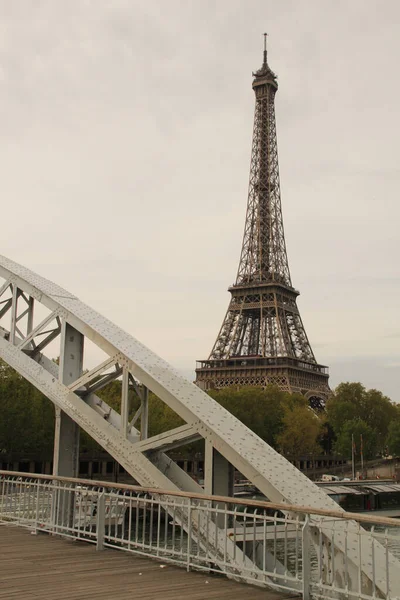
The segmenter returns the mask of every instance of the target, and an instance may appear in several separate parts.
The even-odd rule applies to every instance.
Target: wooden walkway
[[[182,598],[193,600],[285,600],[296,597],[290,594],[281,594],[234,582],[222,577],[193,572],[167,565],[150,559],[138,557],[121,551],[107,550],[98,553],[92,544],[71,541],[43,534],[33,535],[28,530],[9,525],[0,525],[0,599],[15,600],[95,600],[176,600]]]

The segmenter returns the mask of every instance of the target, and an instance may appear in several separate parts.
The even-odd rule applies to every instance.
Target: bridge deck
[[[0,525],[0,599],[15,600],[75,600],[95,600],[125,600],[138,597],[142,600],[175,600],[180,597],[187,597],[191,600],[218,600],[223,599],[236,600],[247,598],[254,600],[286,600],[295,596],[272,592],[234,582],[222,577],[194,572],[188,573],[183,569],[167,565],[161,569],[162,563],[149,559],[135,556],[115,550],[105,550],[99,553],[92,544],[75,542],[43,534],[32,536],[28,530],[6,525]]]

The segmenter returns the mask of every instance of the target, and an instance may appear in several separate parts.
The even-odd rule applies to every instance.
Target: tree
[[[288,395],[275,386],[269,386],[265,388],[247,386],[240,388],[224,388],[220,390],[210,390],[209,395],[250,429],[270,445],[276,447],[276,439],[282,428],[282,420],[283,414],[282,403]]]
[[[378,443],[376,430],[371,427],[363,420],[356,418],[345,423],[340,432],[334,445],[334,449],[336,453],[350,460],[352,456],[352,440],[354,439],[356,457],[361,455],[361,437],[362,435],[363,453],[363,457],[367,460],[375,457],[377,453]]]
[[[387,442],[387,446],[390,454],[396,456],[400,456],[400,419],[396,419],[398,420],[393,421],[389,426]]]
[[[149,396],[149,436],[157,435],[164,432],[179,426],[184,423],[182,419],[160,399],[150,391]],[[122,384],[120,380],[114,380],[97,393],[108,405],[118,412],[120,412],[121,395],[122,389]],[[131,419],[139,408],[141,403],[137,394],[131,389],[129,392],[129,418]],[[140,418],[134,426],[140,428]]]
[[[161,400],[151,392],[149,395],[149,436],[153,436],[178,427],[184,424],[183,419]]]
[[[4,362],[0,361],[0,451],[7,454],[16,453],[33,453],[39,456],[52,451],[54,435],[54,408],[52,403],[42,394],[20,375]]]
[[[390,400],[379,391],[374,389],[366,390],[364,386],[360,383],[341,383],[336,389],[333,397],[328,401],[326,409],[327,417],[327,421],[332,428],[337,439],[339,439],[344,428],[349,422],[363,421],[375,434],[376,442],[380,450],[383,451],[390,423],[397,417],[398,411],[396,407]]]
[[[308,406],[308,402],[304,397],[296,394],[287,397],[283,405],[283,428],[281,432],[277,437],[277,440],[280,451],[291,460],[296,461],[301,457],[310,454],[319,454],[321,450],[318,440],[322,433],[323,423]]]

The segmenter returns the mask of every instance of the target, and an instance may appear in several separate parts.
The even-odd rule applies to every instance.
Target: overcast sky
[[[0,0],[1,217],[1,253],[67,288],[190,376],[196,360],[208,357],[229,302],[228,286],[234,281],[239,258],[246,206],[254,103],[251,74],[262,63],[262,32],[268,31],[268,62],[279,78],[276,109],[284,224],[293,285],[301,291],[298,306],[318,361],[331,367],[331,386],[345,380],[359,380],[400,400],[399,244],[400,4],[397,0],[222,0],[216,1],[140,0]]]

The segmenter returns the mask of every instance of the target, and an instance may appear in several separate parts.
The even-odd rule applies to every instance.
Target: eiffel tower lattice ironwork
[[[282,215],[274,101],[278,85],[276,76],[268,66],[266,45],[264,41],[263,66],[254,74],[253,87],[256,98],[248,200],[243,242],[236,281],[229,289],[232,296],[227,313],[208,360],[198,362],[196,372],[196,383],[204,389],[249,385],[264,386],[270,384],[278,385],[283,390],[305,394],[314,408],[323,408],[326,399],[330,394],[327,367],[318,364],[306,334],[296,302],[299,293],[292,286],[286,250]]]

